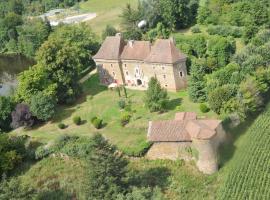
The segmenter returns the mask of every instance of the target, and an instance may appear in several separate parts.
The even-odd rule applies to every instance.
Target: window
[[[163,71],[165,69],[163,65],[162,68]]]
[[[179,76],[182,77],[183,77],[183,72],[181,71],[179,71]]]
[[[111,67],[113,67],[113,64],[111,64]]]
[[[127,68],[127,66],[128,65],[124,64],[125,68]]]
[[[165,87],[168,87],[167,83],[166,85],[165,83]]]
[[[115,72],[112,72],[113,76],[115,77],[116,76]]]
[[[137,67],[136,69],[136,73],[139,73],[139,71]]]
[[[152,68],[155,69],[155,66],[153,64]]]
[[[129,74],[127,70],[126,73],[127,77]]]
[[[166,79],[166,75],[164,73],[163,78]]]

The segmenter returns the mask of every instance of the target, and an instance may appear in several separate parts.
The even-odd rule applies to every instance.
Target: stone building
[[[150,159],[169,159],[173,160],[180,159],[186,159],[184,160],[194,159],[192,154],[187,150],[194,149],[198,152],[197,165],[199,170],[206,174],[212,174],[218,170],[218,164],[217,155],[218,147],[225,138],[225,132],[223,129],[222,124],[220,120],[204,119],[197,119],[196,113],[190,112],[183,112],[179,113],[176,113],[174,120],[155,121],[149,122],[148,134],[147,137],[149,141],[153,142],[153,144],[146,156]]]
[[[139,88],[137,87],[147,88],[150,77],[157,77],[163,87],[171,91],[176,91],[186,87],[187,81],[186,56],[177,49],[173,40],[171,39],[158,39],[153,45],[148,41],[124,41],[120,33],[115,36],[111,36],[106,38],[98,52],[93,58],[96,63],[100,78],[101,84],[109,85],[112,83],[116,83],[119,85],[126,85],[130,87]]]

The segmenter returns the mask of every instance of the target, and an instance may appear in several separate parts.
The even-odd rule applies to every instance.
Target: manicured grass
[[[92,28],[95,33],[101,34],[104,29],[105,29],[106,25],[111,25],[117,27],[115,28],[120,28],[120,22],[121,20],[119,16],[122,12],[123,9],[128,3],[132,5],[132,6],[136,6],[137,4],[137,0],[91,0],[84,2],[80,3],[80,8],[84,11],[97,13],[97,17],[94,19],[88,22],[89,24]]]
[[[128,98],[131,102],[131,106],[134,113],[129,124],[124,127],[121,126],[120,121],[120,117],[124,111],[121,111],[118,105],[119,97],[117,92],[109,90],[106,87],[99,85],[98,75],[94,73],[83,85],[84,92],[81,98],[72,106],[62,106],[57,109],[56,115],[52,121],[29,130],[18,129],[12,132],[15,134],[25,134],[29,135],[34,139],[45,143],[53,140],[59,136],[65,134],[84,136],[90,136],[97,132],[101,133],[113,143],[117,145],[121,150],[129,152],[133,150],[139,151],[138,147],[145,143],[148,125],[148,122],[152,120],[173,119],[176,112],[183,111],[192,111],[197,112],[200,117],[208,117],[213,118],[218,117],[212,112],[204,114],[199,111],[199,104],[192,103],[189,99],[186,91],[176,92],[178,93],[170,92],[169,94],[170,100],[167,112],[161,114],[157,113],[150,113],[146,107],[144,107],[144,100],[145,91],[127,90]],[[98,130],[94,128],[90,121],[95,116],[103,119],[104,123],[104,127]],[[83,119],[83,124],[79,126],[75,125],[72,120],[74,116],[79,116]],[[61,122],[69,126],[65,129],[59,129],[57,125]],[[92,95],[92,99],[88,98]]]

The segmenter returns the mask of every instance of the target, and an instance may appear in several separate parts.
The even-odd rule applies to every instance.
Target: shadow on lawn
[[[168,104],[167,105],[167,109],[170,110],[175,110],[176,107],[181,105],[183,100],[182,98],[175,98],[177,99],[173,99],[169,100]]]
[[[154,168],[151,168],[144,171],[136,171],[138,170],[133,171],[131,177],[133,177],[129,180],[130,184],[138,187],[155,187],[157,186],[161,188],[161,189],[165,189],[168,185],[168,178],[171,174],[170,170],[168,168],[164,167],[158,167]]]

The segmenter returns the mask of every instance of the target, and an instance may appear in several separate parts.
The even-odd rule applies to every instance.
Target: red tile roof
[[[119,35],[115,35],[117,36],[110,36],[106,38],[99,50],[95,56],[93,56],[93,59],[97,59],[114,60],[119,60],[120,58],[121,53],[125,44],[125,43],[121,36]]]
[[[124,60],[138,60],[142,61],[149,55],[151,48],[151,43],[148,41],[129,41],[125,46],[121,55],[121,59]]]
[[[184,112],[180,113],[176,113],[175,120],[171,120],[157,121],[149,122],[148,136],[148,140],[154,142],[177,142],[192,141],[192,139],[208,139],[214,136],[216,132],[217,127],[221,124],[221,120],[203,120],[197,119],[196,113],[190,112]]]
[[[145,62],[154,63],[165,63],[172,64],[180,61],[186,59],[186,56],[177,49],[174,43],[171,39],[158,39],[153,46],[149,55],[145,60]]]

